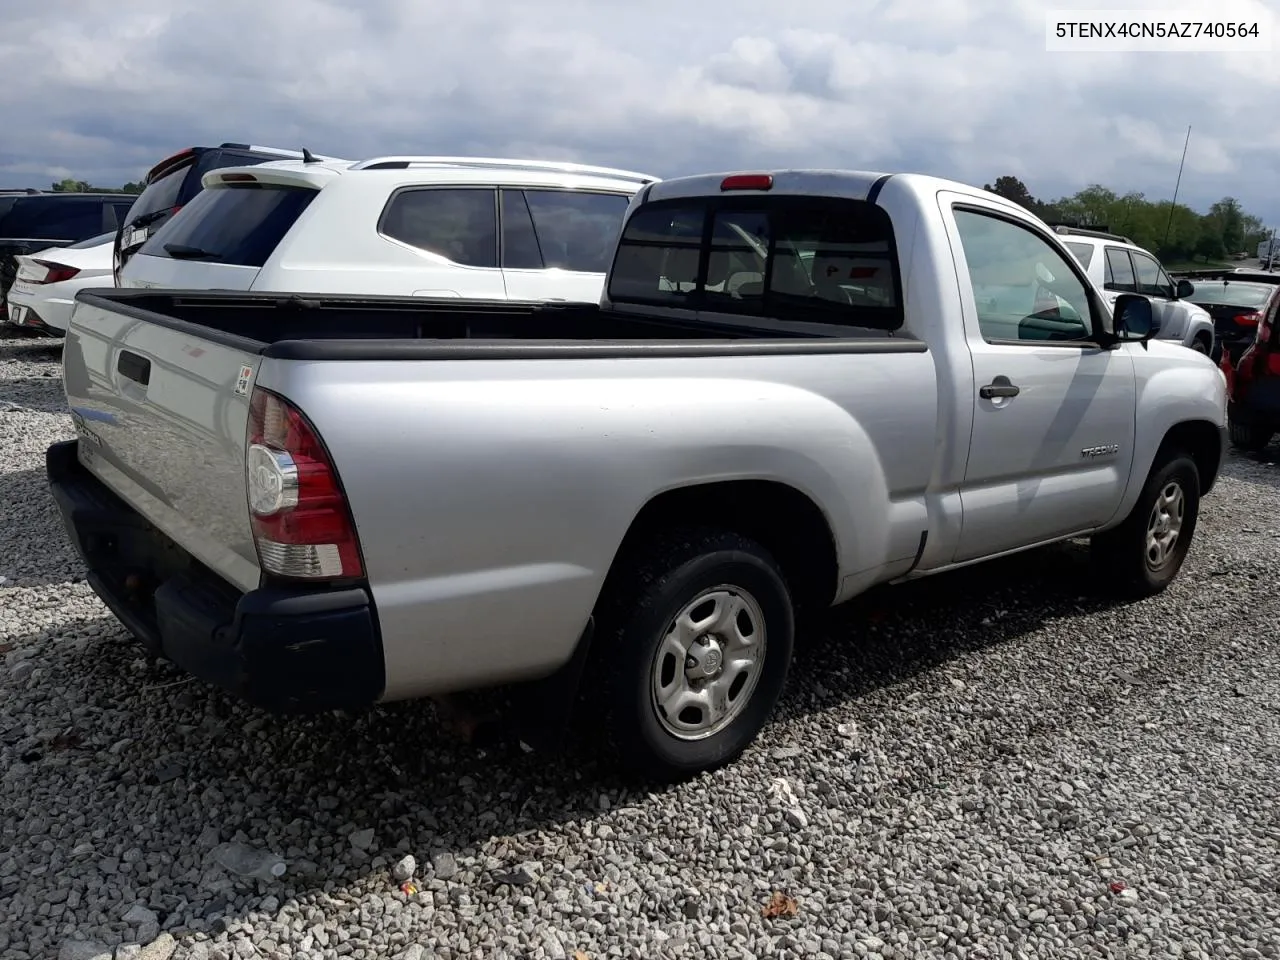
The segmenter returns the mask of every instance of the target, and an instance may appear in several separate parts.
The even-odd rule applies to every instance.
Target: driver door
[[[1126,348],[1102,350],[1093,339],[1099,318],[1078,264],[1034,225],[961,197],[951,202],[943,195],[957,266],[965,333],[973,364],[974,419],[961,495],[964,522],[954,561],[972,560],[1086,531],[1106,523],[1114,515],[1127,484],[1133,455],[1136,388],[1133,361]]]

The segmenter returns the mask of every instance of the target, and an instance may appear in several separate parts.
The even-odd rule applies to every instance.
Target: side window
[[[1094,252],[1094,246],[1086,243],[1066,241],[1064,245],[1068,248],[1086,270],[1087,270],[1092,260]]]
[[[523,193],[518,190],[501,190],[502,243],[502,267],[510,269],[543,269],[545,265],[534,228],[533,221]]]
[[[1158,262],[1148,255],[1133,251],[1129,251],[1136,270],[1137,292],[1145,295],[1171,299],[1174,294],[1173,285]]]
[[[542,259],[546,268],[592,273],[605,273],[630,199],[627,195],[595,193],[566,190],[524,190],[524,196],[533,224]]]
[[[1121,248],[1109,247],[1105,251],[1108,270],[1105,286],[1109,290],[1119,292],[1137,292],[1137,283],[1128,251]]]
[[[464,266],[496,268],[497,264],[497,216],[495,191],[490,188],[424,188],[402,190],[393,195],[384,212],[378,229],[386,236]]]
[[[955,217],[971,283],[981,332],[984,340],[1004,342],[1071,342],[1087,340],[1092,336],[1090,300],[1085,285],[1058,250],[1030,228],[993,216],[957,208]]]

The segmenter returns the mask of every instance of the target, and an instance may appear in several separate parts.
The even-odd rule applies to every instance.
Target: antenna
[[[1176,202],[1187,151],[1191,131],[1191,127],[1189,124],[1184,144],[1184,148],[1175,184],[1175,188],[1171,205],[1170,212],[1162,245],[1167,246],[1168,237],[1171,230],[1172,219],[1176,208]]]
[[[318,163],[322,162],[310,152],[309,149],[304,146],[302,149],[302,157],[304,163]]]

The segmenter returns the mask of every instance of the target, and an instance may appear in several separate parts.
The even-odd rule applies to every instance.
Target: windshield
[[[103,233],[79,242],[69,245],[66,249],[86,249],[112,242],[115,236],[115,231]]]
[[[1194,283],[1194,294],[1187,299],[1196,304],[1216,304],[1246,307],[1259,307],[1265,305],[1275,288],[1271,285],[1242,282],[1211,281]]]

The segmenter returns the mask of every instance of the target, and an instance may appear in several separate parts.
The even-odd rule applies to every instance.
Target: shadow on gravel
[[[391,704],[359,716],[278,717],[250,708],[162,663],[150,665],[113,619],[104,618],[12,641],[16,649],[55,635],[56,642],[42,643],[75,716],[12,715],[13,729],[0,732],[0,742],[14,744],[28,722],[64,733],[26,750],[22,758],[44,791],[69,797],[93,783],[96,808],[118,813],[99,849],[122,852],[139,846],[131,811],[149,811],[145,857],[202,858],[212,843],[235,836],[288,857],[291,871],[271,891],[286,896],[364,880],[394,886],[382,871],[405,851],[425,862],[433,852],[493,857],[507,870],[528,859],[556,859],[555,833],[588,829],[606,789],[615,808],[642,801],[650,792],[618,783],[581,749],[558,755],[525,754],[514,742],[479,749],[446,737],[429,702]],[[1107,607],[1088,587],[1087,550],[1067,543],[969,570],[875,591],[824,618],[801,642],[780,719],[809,713],[926,671],[974,650],[1017,640],[1049,619]],[[235,915],[234,892],[205,884],[198,867],[183,878],[131,876],[137,899],[156,908],[205,918]],[[52,834],[62,861],[71,864],[79,831]],[[350,835],[365,828],[375,831],[370,853],[354,847]],[[551,833],[543,848],[531,848],[520,833],[536,829]],[[54,712],[33,690],[25,710]],[[100,904],[108,915],[119,915],[129,904]],[[22,809],[23,797],[7,797],[12,809]],[[217,837],[201,834],[201,825],[217,827]],[[95,865],[81,862],[76,870],[94,872]]]
[[[9,328],[0,328],[0,360],[22,360],[39,361],[60,359],[64,343],[63,338],[53,338]]]
[[[26,411],[59,414],[69,412],[62,380],[57,368],[51,368],[50,375],[17,378],[0,382],[0,415],[19,413]]]
[[[1222,470],[1223,476],[1241,479],[1247,482],[1264,484],[1280,488],[1280,442],[1273,442],[1261,451],[1253,453],[1232,450]],[[1241,463],[1246,463],[1263,467],[1262,471],[1251,472],[1246,476],[1239,476],[1237,472],[1233,472],[1233,467]]]
[[[60,584],[85,578],[83,567],[65,532],[61,517],[49,491],[45,471],[42,467],[0,474],[0,507],[5,536],[0,541],[0,572],[6,587],[25,587]]]

